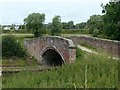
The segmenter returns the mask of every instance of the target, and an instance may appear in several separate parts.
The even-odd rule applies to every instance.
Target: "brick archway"
[[[47,56],[52,57],[50,56],[49,56],[51,51],[53,53],[55,54],[60,58],[58,59],[62,58],[63,62],[66,63],[70,63],[75,61],[76,57],[76,47],[72,41],[72,40],[64,38],[57,36],[46,36],[44,37],[35,38],[29,39],[25,39],[25,46],[27,50],[28,53],[32,56],[41,64],[44,62],[42,62],[43,58],[43,54],[47,51],[48,56],[47,54]],[[51,55],[53,55],[52,53]]]
[[[41,55],[42,56],[42,60],[43,64],[47,65],[56,66],[60,66],[65,63],[65,61],[63,57],[59,51],[54,47],[46,47],[43,51]]]

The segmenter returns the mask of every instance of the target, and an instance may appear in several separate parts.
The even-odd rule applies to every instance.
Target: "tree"
[[[120,40],[120,2],[110,2],[104,6],[103,11],[106,13],[103,15],[104,27],[103,34],[108,38],[118,40]]]
[[[52,27],[52,23],[48,23],[47,25],[46,23],[46,29],[51,29]]]
[[[53,16],[52,22],[51,35],[60,35],[61,33],[61,27],[62,29],[61,21],[61,17],[59,16],[55,16],[54,18]]]
[[[68,28],[70,29],[74,29],[74,22],[73,21],[69,21],[68,24]]]
[[[25,30],[25,25],[21,25],[20,24],[19,29]]]
[[[62,22],[62,29],[68,29],[68,23],[66,22]]]
[[[10,29],[13,30],[15,30],[15,24],[12,24]]]
[[[43,31],[43,27],[44,25],[43,24],[45,20],[45,14],[43,13],[44,14],[36,13],[31,13],[33,14],[29,14],[27,18],[24,19],[24,23],[25,23],[27,29],[31,29],[33,32],[35,37],[41,36]]]
[[[77,24],[76,23],[75,28],[79,30],[80,29],[84,29],[85,25],[86,27],[86,22],[82,22]]]
[[[87,22],[87,28],[89,28],[90,32],[90,34],[93,34],[94,30],[97,30],[102,31],[103,27],[103,20],[101,15],[93,15],[91,16],[90,17],[90,18]]]

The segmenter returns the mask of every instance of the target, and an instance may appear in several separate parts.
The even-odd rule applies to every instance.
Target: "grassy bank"
[[[97,55],[96,55],[85,53],[83,57],[79,57],[73,64],[69,64],[63,65],[64,66],[58,68],[57,70],[53,69],[49,71],[37,72],[32,72],[28,71],[26,72],[22,72],[15,74],[7,76],[4,76],[3,79],[2,84],[3,82],[3,88],[47,88],[68,88],[113,88],[117,87],[118,79],[118,61],[116,61],[112,59],[108,59],[108,56],[103,54]]]
[[[26,67],[34,66],[38,66],[39,65],[37,61],[36,59],[35,61],[35,59],[28,56],[27,56],[23,58],[14,57],[8,58],[2,58],[2,66],[5,67],[25,67],[28,66]]]

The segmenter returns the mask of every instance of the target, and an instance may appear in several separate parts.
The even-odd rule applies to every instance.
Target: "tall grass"
[[[75,62],[76,63],[71,64],[67,64],[63,65],[56,70],[57,69],[53,69],[49,71],[35,72],[26,71],[11,75],[7,76],[3,76],[3,80],[2,82],[3,88],[113,88],[118,87],[117,82],[118,84],[118,61],[113,60],[112,58],[108,59],[108,56],[103,54],[97,55],[85,53],[83,57],[79,57]]]

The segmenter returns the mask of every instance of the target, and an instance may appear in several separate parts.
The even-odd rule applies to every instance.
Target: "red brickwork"
[[[73,40],[74,44],[79,44],[84,41],[85,42],[88,44],[93,46],[97,48],[103,49],[116,56],[120,57],[120,41],[110,40],[97,38],[93,37],[85,36],[70,36],[72,37],[67,37],[72,40]]]
[[[67,63],[74,62],[74,61],[76,58],[76,50],[75,45],[72,44],[71,46],[72,40],[68,40],[60,37],[42,37],[40,38],[26,39],[25,42],[25,46],[27,49],[27,51],[30,55],[35,57],[39,62],[40,63],[42,63],[42,55],[44,52],[44,51],[52,48],[53,49],[60,54],[66,64]]]

